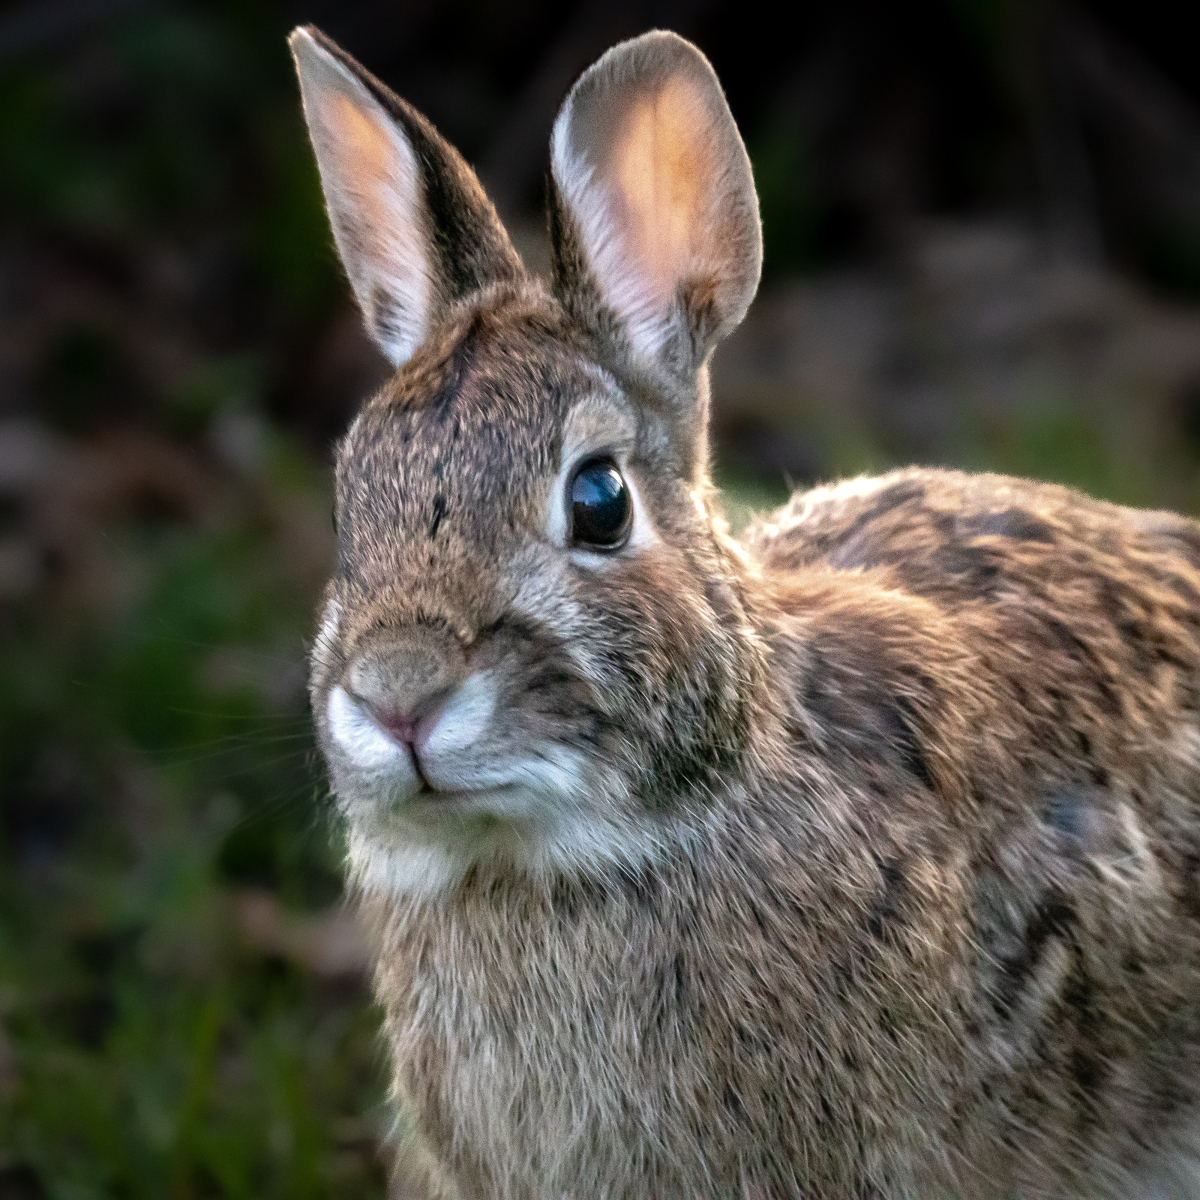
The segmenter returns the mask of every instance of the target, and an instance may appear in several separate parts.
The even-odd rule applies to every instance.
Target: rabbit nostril
[[[390,737],[397,741],[410,744],[415,740],[416,728],[418,719],[415,715],[383,711],[372,707],[370,711],[373,719]]]
[[[361,713],[392,742],[415,753],[421,751],[466,672],[465,657],[451,636],[438,628],[422,627],[374,630],[346,672],[344,686]]]
[[[378,705],[366,704],[367,709],[373,721],[393,740],[417,750],[424,742],[440,717],[440,705],[423,706],[412,712],[401,712]]]

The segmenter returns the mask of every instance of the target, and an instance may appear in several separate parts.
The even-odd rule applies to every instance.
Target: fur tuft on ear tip
[[[317,31],[315,26],[310,24],[296,26],[287,37],[288,44],[294,54],[300,52],[302,48],[314,42],[314,35]]]
[[[584,73],[567,97],[555,123],[551,145],[552,174],[561,210],[552,222],[559,230],[556,262],[583,262],[587,277],[558,278],[560,290],[590,286],[614,315],[637,356],[690,370],[741,320],[756,290],[762,263],[761,229],[750,163],[715,73],[701,51],[677,34],[656,30],[612,48]],[[579,241],[572,254],[561,244],[564,234]]]
[[[331,72],[352,82],[354,76],[345,63],[339,61],[339,48],[313,24],[296,26],[288,36],[287,41],[303,88],[306,76],[311,77],[314,72]]]

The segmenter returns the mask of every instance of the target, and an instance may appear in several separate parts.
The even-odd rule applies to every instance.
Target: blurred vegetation
[[[3,213],[0,475],[0,1197],[340,1197],[384,1194],[382,1073],[361,948],[340,912],[339,835],[315,760],[304,686],[304,644],[330,552],[328,477],[311,441],[269,419],[295,368],[288,351],[328,327],[346,305],[279,29],[258,5],[159,6],[128,14],[53,54],[24,57],[0,69],[0,209]]]
[[[0,1136],[9,1172],[26,1172],[28,1193],[58,1196],[307,1196],[379,1194],[375,1018],[365,1004],[356,963],[348,975],[245,919],[257,889],[269,889],[295,913],[324,912],[339,897],[336,830],[329,826],[313,765],[297,640],[308,623],[311,580],[296,581],[280,523],[312,518],[307,497],[322,487],[311,478],[302,500],[285,472],[267,470],[262,481],[276,496],[230,494],[220,514],[195,528],[141,508],[94,524],[89,533],[103,542],[95,567],[118,593],[97,604],[61,595],[8,606],[0,666],[5,871],[0,874],[0,1005],[8,1038],[0,1068]]]
[[[554,104],[575,73],[611,42],[650,25],[675,25],[710,50],[747,137],[762,198],[769,276],[760,314],[717,364],[717,464],[735,522],[786,497],[788,486],[916,458],[1063,479],[1117,500],[1200,509],[1200,367],[1182,350],[1196,341],[1195,315],[1108,278],[1112,262],[1193,301],[1200,278],[1187,197],[1100,186],[1126,171],[1137,137],[1089,101],[1098,197],[1082,205],[1070,179],[1041,179],[1031,145],[1047,102],[1020,46],[1044,44],[1008,18],[1029,6],[968,1],[804,7],[804,48],[760,36],[742,5],[439,5],[214,3],[43,2],[0,16],[0,1198],[383,1196],[388,1117],[365,949],[341,905],[340,834],[310,738],[303,655],[332,550],[327,448],[384,368],[359,329],[331,245],[282,36],[293,22],[314,17],[427,112],[479,166],[533,262],[539,257],[536,199]],[[962,297],[960,257],[924,274],[913,265],[930,244],[905,233],[926,217],[996,212],[1018,220],[1102,229],[1102,249],[1068,299],[1001,344],[986,262]],[[1005,276],[1013,296],[1045,285],[1037,255]],[[1168,148],[1176,185],[1192,170],[1182,133]],[[1121,351],[1119,330],[1137,327],[1137,347]],[[1109,308],[1079,308],[1102,291]]]

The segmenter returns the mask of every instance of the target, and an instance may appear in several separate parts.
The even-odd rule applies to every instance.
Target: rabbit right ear
[[[472,170],[428,122],[313,26],[297,28],[289,38],[300,82],[304,113],[316,156],[335,242],[371,334],[387,356],[397,367],[408,359],[448,304],[491,282],[518,279],[523,272],[521,262]]]
[[[762,245],[758,206],[749,160],[713,68],[696,47],[674,33],[654,31],[613,47],[583,74],[565,101],[553,129],[551,217],[556,291],[581,320],[603,336],[614,326],[641,363],[685,375],[698,369],[714,344],[740,322],[756,290],[761,270]]]

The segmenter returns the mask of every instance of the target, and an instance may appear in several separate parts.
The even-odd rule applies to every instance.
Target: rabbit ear
[[[569,94],[557,118],[552,137],[551,230],[555,245],[555,288],[569,306],[601,329],[610,324],[596,307],[614,314],[635,355],[684,372],[698,368],[713,345],[740,323],[758,286],[762,255],[761,228],[750,163],[716,75],[701,51],[675,33],[652,32],[615,46],[586,71]]]
[[[372,336],[393,363],[399,366],[410,357],[446,305],[491,282],[520,277],[521,262],[473,172],[431,124],[313,26],[297,28],[289,38],[300,81],[304,113],[315,152],[336,245]]]

